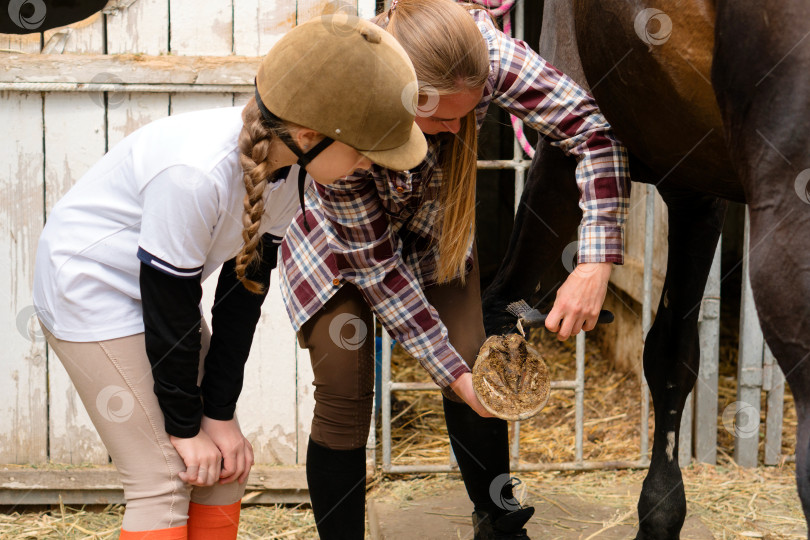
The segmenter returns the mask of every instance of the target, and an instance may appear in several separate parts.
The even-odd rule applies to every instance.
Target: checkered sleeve
[[[626,148],[617,140],[611,127],[598,108],[592,96],[574,81],[547,62],[522,41],[516,40],[499,31],[485,14],[475,13],[476,21],[487,42],[492,66],[490,80],[493,87],[493,101],[522,120],[566,153],[577,158],[576,180],[581,193],[580,206],[583,212],[579,240],[578,262],[606,262],[623,263],[623,232],[629,206],[630,180]]]
[[[357,286],[390,335],[402,344],[405,349],[418,360],[440,387],[446,387],[470,369],[449,342],[447,329],[440,319],[437,312],[427,300],[418,281],[403,260],[401,239],[393,232],[372,175],[346,177],[329,186],[316,184],[323,214],[330,226],[327,242],[335,257],[341,276]]]

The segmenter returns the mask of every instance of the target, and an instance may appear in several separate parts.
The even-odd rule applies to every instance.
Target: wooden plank
[[[170,0],[169,5],[169,14],[171,27],[169,47],[173,55],[207,55],[226,56],[233,54],[233,8],[231,3],[219,2],[200,3],[195,0]],[[169,114],[174,115],[193,111],[233,106],[233,93],[200,94],[178,93],[169,95]],[[255,69],[248,80],[252,81],[255,74]]]
[[[376,432],[377,419],[376,396],[377,392],[381,391],[380,385],[377,384],[377,377],[378,371],[381,377],[381,365],[377,365],[376,359],[378,354],[382,354],[377,345],[376,334],[378,326],[376,315],[372,317],[372,328],[367,339],[373,339],[374,343],[373,352],[375,360],[374,382],[375,398],[371,411],[369,434],[366,444],[366,469],[368,478],[373,477],[376,471],[376,449],[377,445]]]
[[[173,93],[170,97],[170,114],[175,115],[193,111],[233,106],[233,94],[229,93],[195,94]]]
[[[766,407],[767,405],[764,461],[764,465],[779,465],[782,455],[782,441],[784,394],[784,386],[785,380],[781,369],[768,346],[766,344],[764,356],[764,369],[767,373],[768,386],[762,385],[767,391]]]
[[[740,467],[753,467],[757,466],[760,414],[760,397],[762,382],[762,366],[764,342],[756,311],[750,282],[748,258],[750,237],[749,232],[749,214],[746,208],[744,240],[743,279],[740,319],[740,339],[738,369],[738,385],[737,402],[731,405],[738,407],[735,413],[735,444],[734,459]]]
[[[40,490],[20,492],[0,489],[0,505],[6,505],[15,507],[26,506],[56,505],[61,504],[74,506],[89,505],[126,504],[122,488],[103,490],[88,488],[77,490]],[[308,504],[310,500],[308,492],[305,488],[292,490],[275,489],[263,491],[251,491],[243,500],[250,504]]]
[[[234,0],[234,38],[233,51],[235,55],[258,56],[264,56],[280,38],[284,34],[296,25],[296,7],[294,2],[283,0]]]
[[[47,213],[84,173],[104,155],[106,147],[105,134],[105,113],[103,101],[99,101],[99,97],[83,93],[47,93],[45,97],[45,153],[46,159],[45,182],[45,204]],[[88,463],[108,463],[108,455],[74,387],[57,356],[49,350],[48,382],[50,390],[49,408],[50,426],[50,457],[52,462],[73,464]]]
[[[71,505],[95,505],[122,504],[126,503],[123,493],[123,489],[107,489],[103,490],[91,489],[67,490],[50,490],[46,489],[36,490],[8,490],[0,489],[0,505],[10,505],[18,512],[20,506],[56,505],[60,504]]]
[[[356,14],[356,1],[350,0],[297,0],[297,24],[301,24],[319,15],[335,13],[335,12]]]
[[[246,371],[246,380],[240,418],[245,418],[244,427],[246,434],[254,443],[258,463],[277,463],[290,465],[298,463],[300,433],[299,416],[297,405],[297,368],[295,350],[295,336],[284,305],[279,286],[280,280],[277,272],[273,272],[269,294],[263,305],[262,316],[255,336],[250,362]]]
[[[77,52],[85,52],[104,53],[104,47],[103,36],[104,16],[101,12],[97,12],[85,19],[65,26],[53,28],[45,31],[43,35],[44,41],[43,53],[54,54],[59,54],[64,51]]]
[[[369,19],[376,14],[376,0],[357,0],[357,8],[359,17],[365,19]]]
[[[141,53],[151,55],[166,54],[169,50],[169,5],[168,0],[138,0],[127,7],[113,12],[107,15],[107,50],[108,54],[131,53]]]
[[[32,55],[8,53],[0,53],[0,82],[16,82],[85,83],[98,82],[98,74],[108,74],[123,83],[154,84],[247,84],[252,85],[261,58],[236,56],[220,57],[177,56],[170,55],[154,56],[127,54],[106,55],[100,54],[54,54]]]
[[[240,106],[244,107],[253,95],[252,93],[237,93],[233,95],[233,106]]]
[[[94,467],[72,467],[64,469],[40,469],[28,467],[4,467],[0,472],[0,489],[9,490],[40,489],[115,489],[121,487],[120,475],[113,465]],[[257,465],[252,468],[248,479],[247,490],[256,489],[260,490],[273,489],[299,489],[307,487],[304,472],[300,467],[295,466],[281,467],[277,466]]]
[[[15,51],[23,53],[39,53],[41,50],[41,41],[42,37],[41,33],[35,31],[27,34],[4,34],[0,33],[0,51]],[[2,16],[7,16],[4,12]]]
[[[117,471],[112,466],[87,468],[72,468],[65,470],[46,470],[26,468],[6,468],[0,472],[0,505],[59,504],[119,504],[124,503],[122,485]],[[300,503],[309,501],[305,471],[304,467],[285,467],[253,466],[249,476],[244,501],[252,503]]]
[[[625,254],[623,265],[614,265],[611,275],[610,281],[614,286],[623,291],[640,304],[643,297],[643,259],[639,259]],[[658,304],[657,301],[660,298],[663,287],[665,275],[653,269],[652,294],[653,301],[652,308],[653,316],[657,311]]]
[[[156,93],[131,93],[108,93],[107,120],[107,142],[108,148],[112,148],[125,137],[137,129],[153,121],[168,115],[169,105],[169,99],[168,94]]]
[[[721,242],[718,242],[701,305],[698,325],[700,345],[700,366],[695,391],[695,416],[696,420],[695,433],[695,457],[698,462],[716,464],[717,450],[718,377],[719,355],[721,258]]]
[[[655,213],[655,230],[653,262],[654,273],[665,275],[667,266],[668,246],[668,210],[666,205],[656,188],[654,197]]]
[[[233,53],[233,11],[231,2],[200,2],[196,0],[171,0],[169,3],[170,31],[170,50],[173,55],[227,55]]]
[[[615,265],[611,275],[611,281],[614,285],[628,294],[640,304],[643,300],[643,271],[645,228],[646,191],[645,186],[634,182],[632,185],[628,218],[625,228],[625,248],[624,265]],[[654,197],[655,217],[654,229],[652,310],[654,315],[662,291],[666,268],[668,224],[666,206],[656,189]]]
[[[237,416],[243,432],[253,446],[256,463],[294,465],[297,459],[296,408],[296,367],[294,349],[294,336],[281,297],[277,276],[274,271],[271,281],[270,291],[262,307],[262,314],[254,338],[249,358],[245,370],[244,384],[237,407]],[[218,271],[204,282],[203,311],[210,328],[210,314],[216,287]]]
[[[46,216],[54,205],[86,171],[102,157],[107,148],[105,128],[105,105],[103,94],[47,93],[44,102],[46,174],[45,190]],[[49,350],[48,383],[49,387],[49,457],[52,462],[75,464],[85,463],[104,464],[109,462],[108,454],[79,397],[73,384],[54,352]],[[86,19],[63,27],[44,32],[45,46],[42,52],[55,53],[104,53],[104,16],[99,11]]]
[[[693,448],[694,402],[694,390],[687,397],[682,415],[679,433],[679,441],[678,462],[680,467],[686,467],[691,463],[693,454]]]
[[[4,305],[0,312],[0,337],[3,344],[3,360],[0,364],[0,461],[7,463],[44,463],[47,459],[47,364],[45,343],[37,324],[32,298],[33,266],[38,238],[43,226],[42,194],[44,159],[42,151],[42,98],[40,94],[0,92],[0,125],[14,127],[14,133],[0,149],[0,250],[3,254],[0,264],[0,301]]]

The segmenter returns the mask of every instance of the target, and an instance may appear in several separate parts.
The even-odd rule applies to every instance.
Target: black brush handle
[[[520,318],[523,326],[529,328],[544,326],[545,321],[548,315],[547,313],[540,313],[537,309],[532,309],[524,313]],[[601,310],[596,324],[606,324],[614,321],[614,314],[608,310]]]

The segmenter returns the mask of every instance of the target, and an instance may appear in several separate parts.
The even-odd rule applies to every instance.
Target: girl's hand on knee
[[[186,465],[186,471],[178,474],[182,481],[191,485],[200,486],[211,486],[219,479],[220,475],[222,456],[220,451],[205,431],[201,430],[196,436],[189,438],[170,436],[171,442]]]
[[[493,417],[482,405],[474,391],[472,383],[472,374],[468,372],[462,375],[450,384],[451,389],[473,409],[478,414],[483,417]]]
[[[224,464],[219,479],[219,483],[224,484],[236,481],[243,483],[247,481],[249,472],[254,462],[254,458],[252,446],[242,433],[236,417],[230,420],[215,420],[203,415],[202,424],[202,429],[210,438],[221,452]]]

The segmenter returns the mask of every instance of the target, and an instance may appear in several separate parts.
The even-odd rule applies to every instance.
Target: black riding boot
[[[307,454],[306,472],[312,507],[319,535],[322,540],[363,540],[365,533],[365,491],[366,485],[365,448],[346,450],[335,450],[324,447],[310,439]]]
[[[473,540],[530,540],[527,534],[526,529],[522,527],[527,523],[534,513],[534,507],[525,507],[508,513],[494,520],[486,512],[474,511],[472,516],[474,531],[474,536]]]
[[[473,522],[476,529],[476,540],[488,540],[503,537],[490,535],[486,532],[493,530],[492,524],[503,524],[505,533],[513,529],[523,531],[523,538],[528,538],[522,528],[533,512],[530,508],[522,509],[513,496],[511,479],[509,473],[508,427],[506,421],[498,419],[481,417],[466,404],[452,401],[444,397],[443,402],[446,422],[451,443],[466,489],[475,509]],[[506,538],[522,538],[519,536],[502,536]],[[513,525],[522,519],[517,528]]]

